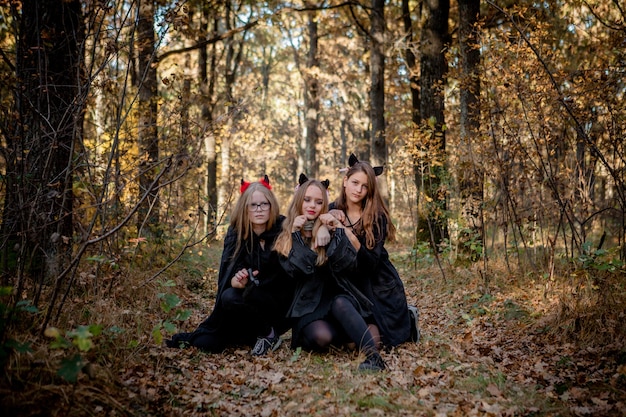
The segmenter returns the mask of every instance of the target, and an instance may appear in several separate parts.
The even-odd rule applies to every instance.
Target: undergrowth
[[[384,414],[402,414],[406,409],[427,416],[435,398],[445,395],[458,399],[445,406],[458,410],[471,409],[476,399],[482,397],[501,414],[550,415],[557,410],[566,415],[563,398],[576,386],[576,370],[566,364],[583,360],[574,352],[583,351],[605,356],[604,366],[614,373],[607,376],[617,393],[623,392],[626,381],[626,349],[619,342],[626,339],[623,316],[626,305],[623,265],[598,254],[592,259],[581,259],[579,263],[559,265],[552,281],[540,274],[511,272],[503,260],[489,260],[487,272],[477,263],[462,269],[444,261],[442,270],[432,255],[416,258],[416,253],[396,244],[388,249],[402,277],[409,302],[421,308],[423,340],[419,345],[405,345],[384,354],[392,370],[381,379],[367,377],[377,385],[361,387],[353,372],[360,359],[354,352],[338,351],[320,355],[288,348],[288,340],[272,359],[250,360],[245,349],[233,348],[220,355],[165,349],[162,340],[177,331],[190,331],[210,313],[214,301],[221,246],[215,243],[207,247],[189,249],[182,259],[160,275],[154,275],[166,262],[143,265],[135,258],[134,265],[118,271],[106,291],[95,291],[89,280],[77,283],[61,316],[45,330],[37,328],[44,309],[33,306],[26,300],[18,306],[20,312],[6,310],[10,289],[5,289],[0,298],[4,335],[1,345],[6,355],[0,385],[0,409],[4,415],[93,415],[105,410],[109,415],[156,415],[161,407],[173,415],[189,409],[194,400],[183,393],[198,389],[199,410],[208,415],[220,415],[219,392],[226,390],[239,407],[256,404],[248,395],[266,396],[271,388],[285,410],[303,411],[302,404],[282,400],[295,393],[305,397],[311,410],[325,402],[332,403],[328,410],[368,415],[364,410],[378,410]],[[545,350],[550,343],[572,346],[571,350],[555,349],[558,360],[546,360],[545,368],[553,368],[554,381],[535,369],[525,353],[515,360],[513,353],[524,342]],[[278,378],[288,387],[269,387],[256,380],[266,372],[269,379]],[[201,382],[190,377],[200,370],[211,387],[184,387]],[[224,373],[223,380],[205,373]],[[535,385],[523,382],[537,377]],[[298,384],[308,384],[308,389],[299,388]],[[445,380],[448,388],[438,385]]]

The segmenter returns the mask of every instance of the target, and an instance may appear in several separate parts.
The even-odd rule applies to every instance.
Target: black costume
[[[213,311],[192,333],[176,333],[166,344],[171,347],[190,345],[212,352],[219,352],[229,345],[254,345],[257,337],[267,335],[273,327],[278,334],[285,333],[290,324],[286,318],[286,313],[292,300],[294,285],[279,264],[278,255],[273,249],[274,242],[281,230],[284,218],[281,214],[272,228],[258,236],[252,233],[252,238],[242,243],[238,254],[233,257],[237,241],[237,233],[231,226],[228,230],[225,238],[218,276],[218,290]],[[245,289],[232,288],[231,281],[236,272],[245,268],[251,268],[258,271],[258,286],[249,279]],[[264,247],[259,243],[264,239]]]
[[[314,265],[318,254],[312,250],[299,232],[292,233],[292,248],[288,257],[280,256],[280,263],[288,274],[294,279],[296,286],[293,300],[287,316],[296,319],[292,332],[292,348],[302,345],[302,329],[314,321],[322,319],[336,324],[338,320],[332,317],[331,308],[338,297],[344,297],[351,302],[362,317],[368,317],[371,313],[372,304],[368,298],[358,290],[356,286],[346,278],[349,274],[353,272],[356,265],[356,250],[349,241],[343,229],[338,229],[334,232],[326,252],[328,259],[325,265],[319,266]]]
[[[373,317],[379,329],[383,345],[389,347],[396,346],[409,340],[411,331],[411,324],[409,316],[407,300],[403,283],[396,269],[391,262],[387,251],[384,246],[386,238],[387,223],[385,217],[381,216],[379,220],[380,230],[374,229],[375,246],[371,249],[366,248],[365,233],[358,223],[353,226],[361,245],[357,255],[357,266],[354,277],[352,280],[357,286],[373,303],[372,309]],[[330,209],[336,209],[335,203],[331,203]]]

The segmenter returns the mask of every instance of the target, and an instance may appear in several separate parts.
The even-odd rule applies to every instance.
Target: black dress
[[[179,333],[174,335],[167,345],[173,347],[189,345],[211,352],[220,352],[229,345],[253,345],[257,337],[267,335],[271,327],[279,334],[284,333],[291,325],[285,315],[293,297],[294,283],[280,266],[277,253],[273,249],[274,242],[281,230],[284,216],[279,216],[272,229],[258,235],[253,234],[250,240],[243,242],[238,253],[234,255],[237,239],[236,230],[229,228],[225,238],[218,276],[218,290],[214,308],[210,315],[192,333]],[[235,273],[244,268],[251,268],[258,271],[258,286],[249,280],[245,289],[232,288],[231,280]],[[262,248],[261,240],[265,241]]]
[[[349,298],[363,317],[368,317],[371,313],[372,302],[347,278],[353,272],[356,265],[356,250],[349,241],[343,229],[336,229],[327,248],[328,262],[322,266],[315,266],[317,255],[304,240],[299,232],[292,233],[292,249],[288,257],[280,257],[280,262],[289,276],[293,278],[296,284],[293,301],[287,315],[295,320],[292,332],[292,348],[301,346],[301,330],[312,322],[318,320],[334,321],[330,316],[330,308],[336,296],[343,295]]]
[[[366,246],[364,231],[356,234],[362,246],[357,253],[357,264],[352,280],[357,286],[373,303],[372,310],[374,320],[380,331],[382,343],[389,348],[410,340],[411,323],[409,318],[408,305],[404,285],[396,269],[389,259],[389,255],[384,246],[386,238],[387,223],[385,216],[380,216],[379,221],[381,231],[374,230],[375,246],[370,250]],[[330,209],[336,208],[332,202]]]

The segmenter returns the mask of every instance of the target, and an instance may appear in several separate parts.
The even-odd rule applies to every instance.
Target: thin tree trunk
[[[429,234],[433,244],[438,245],[447,235],[447,229],[446,220],[443,216],[447,209],[447,185],[442,183],[446,175],[443,161],[446,161],[445,148],[444,92],[447,72],[447,66],[445,55],[449,37],[448,32],[449,0],[443,0],[436,2],[424,1],[422,12],[422,30],[420,46],[421,53],[420,66],[420,115],[422,119],[419,126],[427,132],[428,142],[421,145],[426,149],[424,159],[415,162],[421,169],[415,171],[424,176],[415,179],[419,189],[423,182],[425,193],[432,202],[427,214]]]
[[[221,178],[223,184],[220,191],[219,202],[226,205],[230,190],[232,190],[234,181],[231,179],[230,166],[230,152],[231,142],[236,139],[239,134],[237,126],[242,117],[240,105],[233,94],[233,90],[236,79],[239,66],[242,60],[247,31],[243,31],[241,40],[238,41],[231,37],[225,40],[225,46],[226,52],[225,65],[226,71],[224,83],[225,95],[227,103],[227,110],[228,118],[226,131],[229,133],[221,136]],[[232,21],[238,19],[237,13],[228,8],[225,20],[227,30],[231,30],[235,26]]]
[[[414,49],[415,48],[414,41],[413,27],[410,13],[409,0],[402,0],[402,16],[404,25],[406,49],[405,50],[405,57],[409,74],[409,87],[411,94],[412,115],[411,120],[416,127],[419,126],[420,120],[420,114],[419,75]]]
[[[138,219],[137,226],[139,232],[151,236],[155,235],[159,222],[159,209],[157,187],[152,186],[156,175],[155,169],[159,154],[159,147],[157,125],[157,91],[155,55],[154,8],[154,0],[139,0],[138,7],[137,39],[138,61],[138,129],[139,163],[138,167],[139,183],[139,198],[148,192],[149,196],[138,210]]]
[[[206,160],[206,183],[207,205],[205,220],[205,235],[211,229],[216,226],[218,201],[217,184],[217,164],[216,141],[213,123],[214,95],[216,76],[216,44],[213,42],[211,56],[209,61],[208,50],[208,44],[199,49],[198,65],[201,82],[201,90],[203,99],[201,106],[201,121],[202,131],[204,135],[204,144]],[[208,34],[208,28],[210,17],[210,12],[209,8],[205,6],[202,11],[202,17],[200,35],[200,39],[206,39]],[[214,32],[218,25],[216,17],[213,21]]]
[[[318,139],[319,105],[319,84],[317,72],[319,65],[317,56],[318,46],[318,28],[316,14],[315,12],[308,12],[308,19],[309,48],[305,71],[303,75],[305,87],[304,96],[305,113],[304,117],[305,121],[304,148],[301,153],[304,155],[304,170],[309,177],[316,178],[318,174],[318,164],[316,150]]]
[[[402,0],[402,17],[405,33],[405,57],[407,65],[408,75],[409,89],[411,93],[411,119],[413,126],[414,135],[417,137],[421,120],[420,111],[420,94],[419,87],[420,83],[419,70],[414,50],[418,49],[414,41],[413,23],[411,17],[410,0]],[[416,159],[413,169],[415,181],[417,189],[415,207],[418,208],[415,219],[415,240],[425,240],[425,233],[419,233],[423,229],[421,225],[426,224],[426,218],[419,209],[420,205],[420,196],[423,191],[423,178],[422,174],[423,166],[423,161]]]
[[[478,41],[477,25],[480,11],[480,0],[459,0],[459,46],[462,77],[460,84],[460,111],[459,180],[461,214],[465,222],[466,230],[460,237],[461,249],[466,241],[471,240],[483,242],[483,216],[482,212],[483,198],[483,173],[482,165],[473,149],[477,146],[480,124],[480,53]],[[483,254],[470,251],[469,255],[474,258]]]
[[[385,67],[384,42],[385,33],[384,0],[372,0],[371,23],[370,36],[371,40],[370,63],[371,80],[370,101],[371,135],[370,142],[371,154],[370,158],[373,165],[378,166],[383,165],[387,163],[387,147],[385,134],[385,119],[384,115],[385,107],[384,89]],[[381,193],[386,200],[388,197],[387,175],[384,174],[379,177],[379,185]]]

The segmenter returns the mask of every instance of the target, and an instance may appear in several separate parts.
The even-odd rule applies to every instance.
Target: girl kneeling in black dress
[[[297,189],[286,215],[282,231],[275,242],[275,249],[280,255],[280,263],[296,284],[294,299],[287,315],[296,320],[292,332],[292,347],[301,347],[308,350],[325,350],[333,344],[341,344],[353,341],[366,356],[365,361],[359,365],[359,370],[384,370],[385,364],[377,349],[377,345],[368,328],[367,318],[371,316],[371,303],[348,278],[356,266],[356,250],[344,233],[343,225],[333,216],[328,213],[328,201],[327,190],[319,180],[307,180]],[[324,232],[333,231],[330,242],[325,246],[319,236],[320,230]]]

